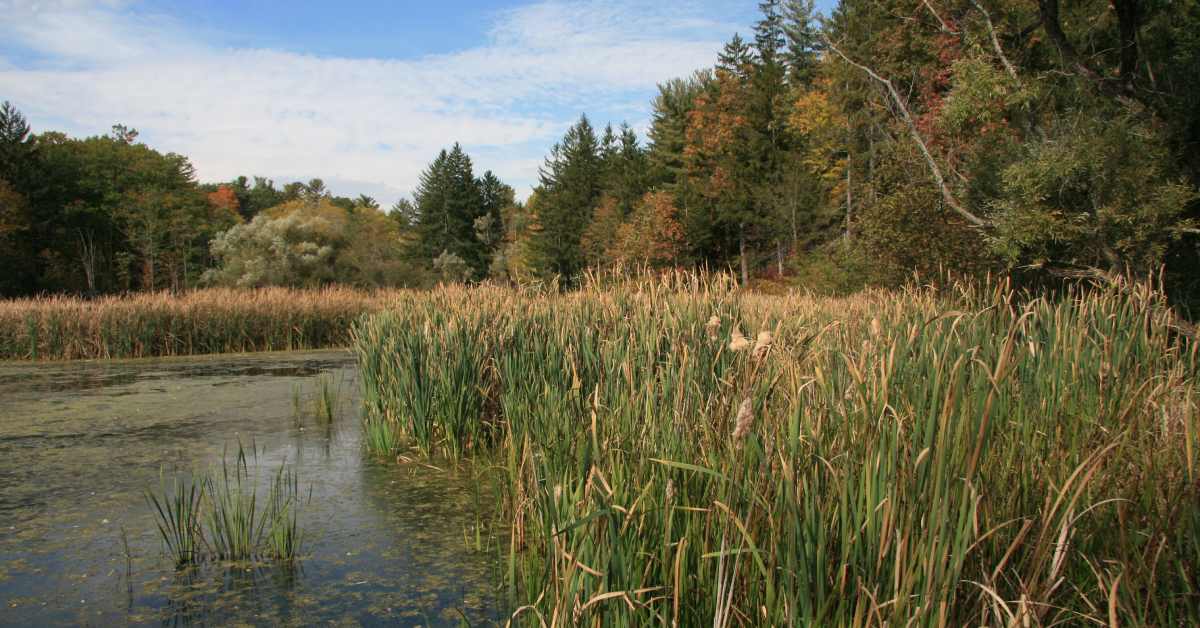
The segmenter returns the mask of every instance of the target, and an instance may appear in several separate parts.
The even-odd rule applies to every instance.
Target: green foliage
[[[371,413],[425,453],[482,458],[505,479],[504,521],[512,532],[508,576],[520,617],[569,617],[584,625],[707,625],[716,617],[743,617],[764,625],[848,625],[872,616],[872,622],[961,625],[1112,623],[1175,625],[1194,617],[1196,588],[1190,567],[1200,549],[1200,501],[1195,500],[1199,444],[1194,422],[1197,365],[1195,348],[1169,331],[1171,316],[1160,297],[1143,285],[1031,299],[1000,284],[864,292],[848,298],[771,297],[733,292],[725,283],[668,277],[564,294],[486,288],[437,290],[358,324],[356,345]]]
[[[502,184],[489,172],[481,179],[476,179],[473,173],[471,159],[457,143],[450,151],[443,150],[422,175],[414,197],[416,214],[417,254],[429,263],[442,254],[447,253],[466,263],[469,268],[471,278],[481,277],[487,268],[490,252],[487,246],[475,236],[475,221],[484,216],[499,217],[500,208],[510,197]]]
[[[1117,118],[1098,124],[1086,118],[1050,128],[1047,140],[1031,144],[1025,157],[1007,167],[1003,173],[1002,196],[995,201],[997,227],[994,245],[1012,263],[1026,260],[1153,272],[1164,258],[1167,246],[1192,224],[1185,219],[1188,206],[1198,198],[1194,188],[1163,173],[1165,153],[1154,134],[1133,120]]]
[[[206,284],[237,287],[286,286],[298,287],[314,286],[335,282],[366,287],[405,285],[417,281],[417,276],[404,254],[398,226],[378,209],[360,205],[349,211],[328,198],[316,202],[297,200],[266,210],[247,223],[237,225],[217,235],[210,244],[215,267],[206,272],[203,279]]]
[[[232,464],[223,458],[220,470],[212,470],[197,477],[177,478],[169,487],[164,478],[160,493],[148,492],[147,499],[154,509],[158,528],[166,548],[179,567],[209,559],[228,561],[247,561],[261,558],[289,561],[299,558],[303,539],[298,520],[298,513],[305,500],[300,490],[297,476],[284,463],[270,478],[265,500],[260,500],[257,474],[251,473],[245,450],[240,445]]]
[[[546,279],[557,275],[570,279],[578,275],[585,268],[580,238],[591,219],[592,211],[602,191],[600,146],[590,121],[584,116],[566,132],[561,142],[553,147],[540,172],[542,193],[536,208],[537,227],[530,242],[534,271]]]
[[[260,215],[247,224],[236,226],[214,238],[211,244],[211,252],[219,267],[205,272],[204,281],[209,284],[242,287],[258,287],[270,285],[289,286],[314,286],[333,279],[332,260],[335,250],[335,240],[328,220],[318,216],[305,217],[297,213],[277,218]]]

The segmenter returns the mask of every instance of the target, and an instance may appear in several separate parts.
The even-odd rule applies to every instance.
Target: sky
[[[239,175],[265,175],[279,183],[320,177],[334,193],[346,196],[371,195],[385,207],[414,191],[420,173],[441,149],[459,141],[473,158],[477,172],[492,170],[524,199],[536,182],[538,169],[550,147],[583,112],[598,126],[627,122],[642,134],[649,125],[650,103],[658,83],[712,65],[723,43],[737,31],[747,36],[758,14],[755,0],[570,0],[509,1],[290,0],[0,0],[0,100],[10,100],[29,120],[35,131],[58,130],[76,136],[104,134],[117,122],[139,130],[141,140],[158,150],[188,155],[202,181],[227,181]]]

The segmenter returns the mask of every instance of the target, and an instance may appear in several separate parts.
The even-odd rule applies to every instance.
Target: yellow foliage
[[[793,113],[789,116],[788,124],[795,132],[805,138],[805,150],[800,160],[811,171],[817,173],[829,188],[831,198],[844,191],[842,181],[846,166],[846,160],[843,149],[847,127],[847,117],[830,99],[828,78],[815,82],[811,88],[799,92],[794,103]]]

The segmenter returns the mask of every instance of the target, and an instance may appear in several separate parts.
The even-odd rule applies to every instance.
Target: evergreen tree
[[[582,116],[579,122],[569,129],[560,143],[555,145],[540,172],[540,183],[543,193],[537,209],[538,227],[530,243],[534,269],[544,277],[558,275],[568,279],[574,278],[585,266],[580,244],[581,235],[591,220],[592,213],[602,189],[600,145],[594,130],[586,116]]]
[[[659,85],[657,94],[652,103],[652,115],[647,156],[649,169],[648,184],[652,186],[660,186],[682,196],[681,184],[685,183],[684,170],[684,152],[687,142],[688,113],[694,108],[696,98],[712,80],[711,71],[700,71],[686,79],[673,79]]]
[[[477,183],[481,202],[481,211],[474,224],[476,239],[483,247],[483,254],[489,264],[504,235],[504,224],[503,211],[515,203],[515,192],[512,187],[505,184],[489,170],[480,177]]]
[[[727,42],[718,56],[717,70],[726,72],[739,79],[747,79],[751,76],[754,65],[753,53],[750,47],[740,35],[735,33],[731,40]]]
[[[784,0],[782,8],[783,23],[782,28],[786,41],[786,48],[783,55],[790,83],[799,86],[811,84],[818,64],[821,47],[814,9],[813,0]]]
[[[450,151],[442,150],[422,175],[414,197],[418,218],[417,228],[419,253],[423,259],[432,260],[446,252],[465,261],[478,277],[486,268],[486,253],[482,244],[475,238],[474,221],[486,212],[478,181],[473,176],[471,160],[456,142]]]

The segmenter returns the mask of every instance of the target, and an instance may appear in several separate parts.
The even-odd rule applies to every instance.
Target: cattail
[[[731,333],[731,341],[729,344],[729,348],[731,351],[738,352],[750,346],[750,342],[742,333],[739,326],[736,323]]]
[[[753,420],[752,405],[752,400],[748,397],[743,400],[739,407],[736,419],[736,424],[732,436],[735,441],[739,443],[748,435],[751,424]]]
[[[713,341],[717,340],[718,336],[718,331],[721,324],[721,320],[717,315],[713,315],[704,326],[708,334],[709,339]]]
[[[755,345],[752,352],[754,359],[761,360],[765,357],[769,350],[773,341],[773,337],[771,331],[763,331],[758,334]]]
[[[673,479],[668,479],[665,490],[665,501],[667,506],[669,506],[673,503],[675,496],[675,487]]]

